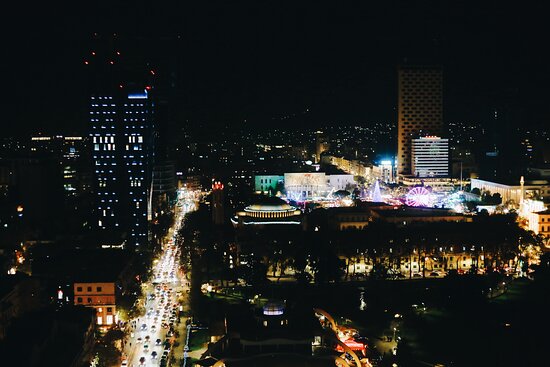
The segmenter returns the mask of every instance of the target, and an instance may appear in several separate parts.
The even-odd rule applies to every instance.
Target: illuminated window
[[[112,325],[113,323],[113,316],[111,315],[107,315],[106,318],[106,324],[108,325]]]
[[[103,318],[100,316],[98,316],[97,319],[97,323],[98,325],[102,325],[103,321]]]

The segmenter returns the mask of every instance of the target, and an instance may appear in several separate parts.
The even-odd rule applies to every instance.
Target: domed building
[[[301,224],[302,211],[290,205],[285,201],[277,197],[273,197],[261,196],[254,203],[244,208],[244,210],[237,212],[235,216],[232,219],[232,223],[236,226],[261,225],[297,225]]]

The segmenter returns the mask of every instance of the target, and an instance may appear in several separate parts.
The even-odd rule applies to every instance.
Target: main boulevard
[[[198,193],[181,188],[178,192],[178,198],[175,208],[175,223],[168,233],[168,237],[159,256],[153,260],[152,269],[152,276],[149,282],[142,285],[145,296],[137,301],[144,305],[145,314],[128,321],[125,328],[126,334],[123,351],[122,366],[160,366],[181,365],[184,353],[185,331],[185,324],[183,316],[184,304],[188,300],[189,285],[185,275],[181,270],[180,264],[181,250],[176,244],[175,238],[187,213],[196,209]]]

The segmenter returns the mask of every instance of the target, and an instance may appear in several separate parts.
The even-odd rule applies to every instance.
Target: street
[[[135,319],[128,321],[126,328],[126,338],[123,351],[122,366],[169,366],[171,358],[181,359],[183,353],[178,350],[177,356],[174,348],[181,345],[185,336],[185,323],[180,313],[183,309],[183,305],[178,303],[178,298],[185,295],[188,290],[188,285],[180,266],[181,249],[176,246],[175,237],[179,230],[184,218],[187,213],[196,209],[195,193],[182,189],[178,191],[178,200],[175,207],[175,223],[168,233],[168,238],[164,245],[160,256],[153,261],[153,277],[147,284],[143,284],[144,292],[144,299],[139,300],[145,304],[145,314]]]

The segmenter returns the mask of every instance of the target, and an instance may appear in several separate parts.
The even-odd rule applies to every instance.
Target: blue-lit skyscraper
[[[148,242],[148,222],[152,184],[152,173],[154,149],[154,104],[151,97],[150,86],[136,87],[126,87],[121,84],[116,88],[91,95],[89,114],[91,129],[90,136],[94,169],[94,189],[96,201],[96,226],[101,231],[126,234],[128,244],[138,249]]]

